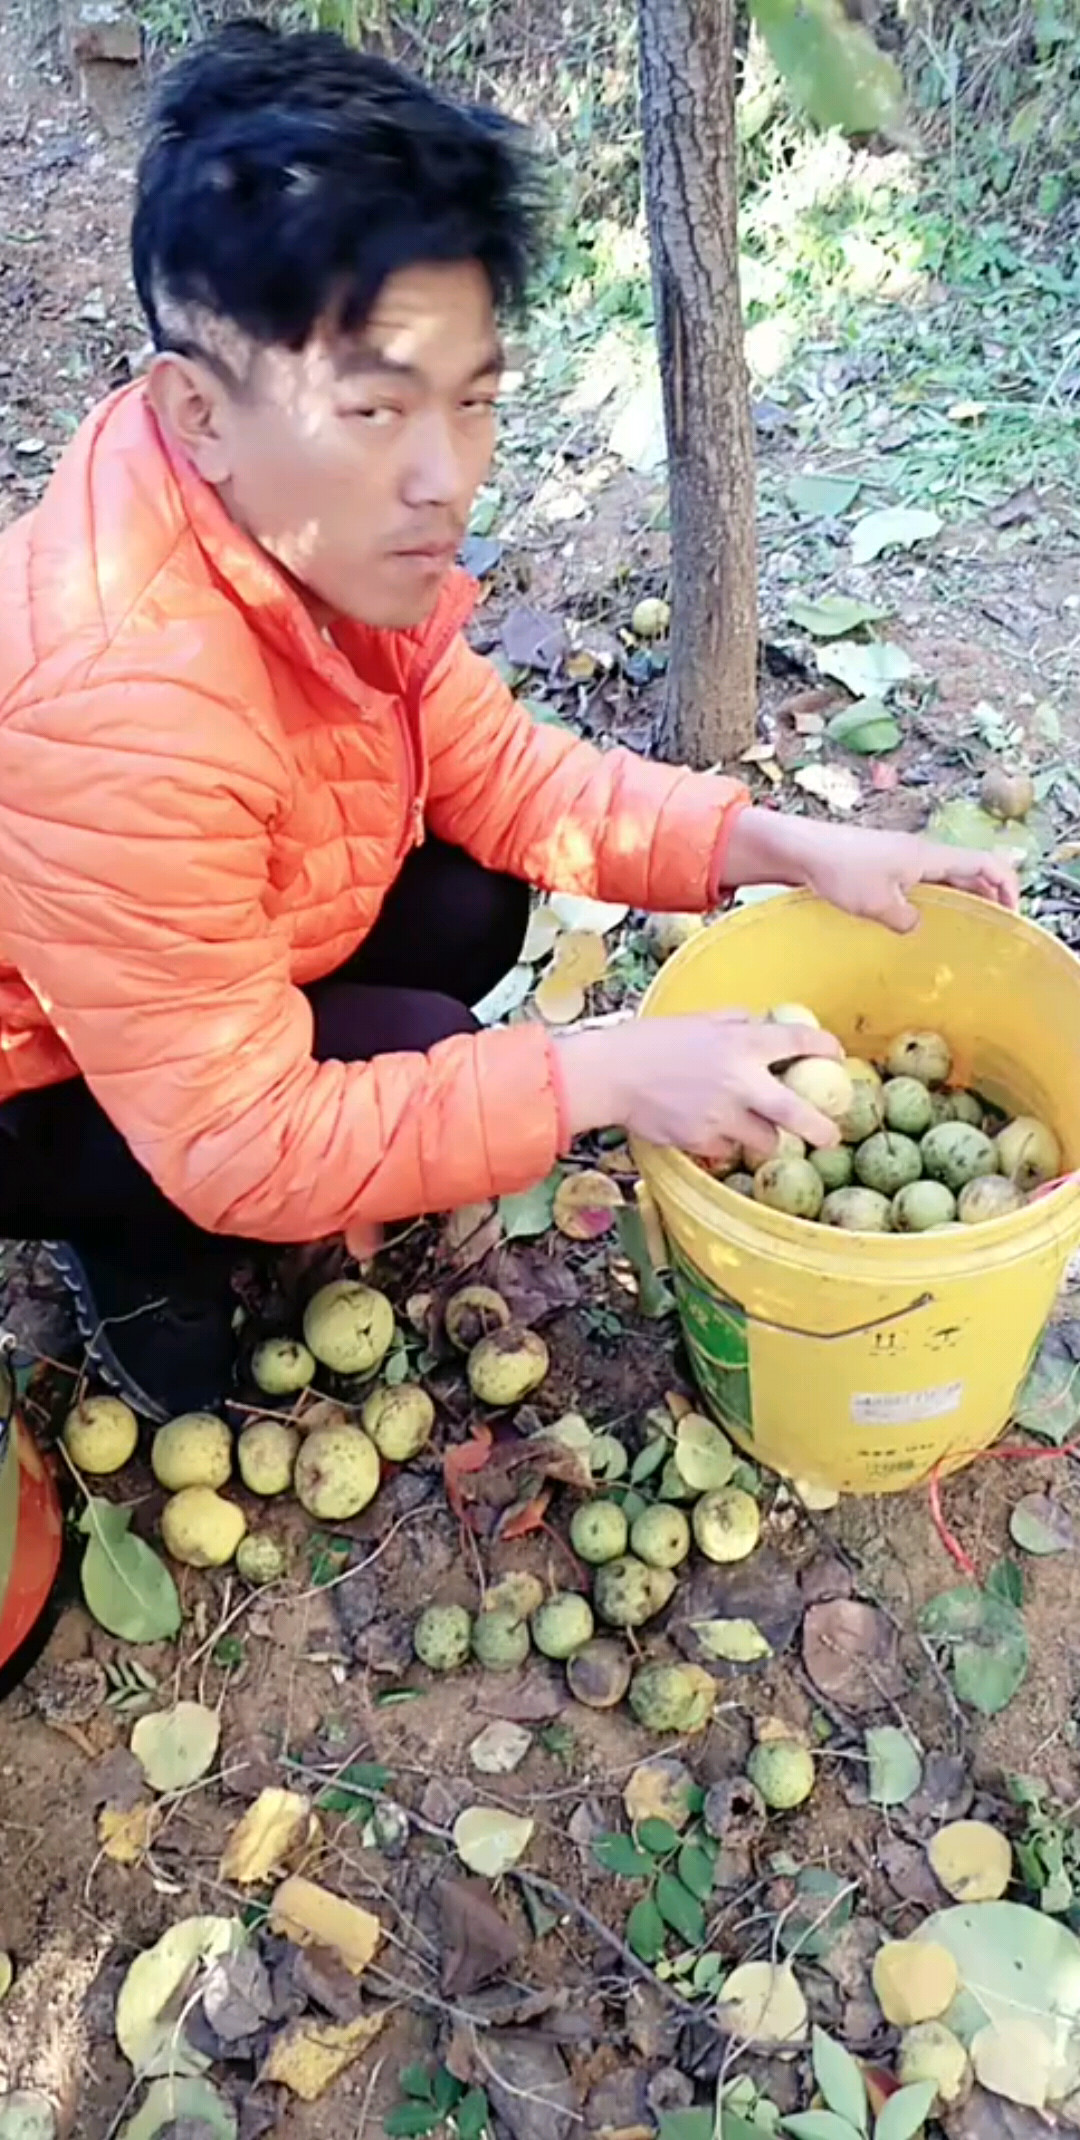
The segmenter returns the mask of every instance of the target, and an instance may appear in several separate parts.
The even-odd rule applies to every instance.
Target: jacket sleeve
[[[723,879],[724,848],[734,817],[748,799],[745,788],[729,779],[650,762],[621,747],[604,752],[556,727],[537,723],[512,696],[495,669],[458,637],[427,683],[421,699],[421,719],[429,763],[428,821],[435,833],[465,848],[480,861],[542,887],[627,903],[654,911],[703,911],[716,902]]]
[[[101,1105],[166,1196],[203,1229],[299,1243],[342,1231],[350,1224],[412,1216],[527,1186],[551,1169],[560,1138],[552,1044],[537,1026],[447,1040],[429,1052],[388,1055],[370,1063],[315,1062],[311,1006],[291,981],[288,936],[267,912],[272,822],[286,795],[286,770],[243,711],[164,681],[136,689],[121,680],[8,713],[0,744],[0,953],[20,970]]]

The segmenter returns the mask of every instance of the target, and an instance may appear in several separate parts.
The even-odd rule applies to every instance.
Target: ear
[[[155,357],[148,375],[147,392],[156,417],[171,440],[182,448],[203,480],[218,487],[229,481],[233,473],[231,444],[232,410],[228,387],[210,366],[193,357],[174,352],[164,352]]]

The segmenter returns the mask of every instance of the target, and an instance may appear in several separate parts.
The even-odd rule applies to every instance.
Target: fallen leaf
[[[816,601],[795,597],[788,602],[788,616],[800,628],[818,637],[829,638],[844,636],[862,627],[881,621],[886,612],[871,603],[838,594],[828,594]]]
[[[1044,2115],[1024,2107],[1016,2106],[976,2084],[962,2101],[950,2107],[945,2122],[949,2140],[1048,2140],[1048,2126]]]
[[[509,1970],[520,1955],[521,1941],[517,1931],[506,1921],[483,1881],[454,1879],[441,1882],[437,1890],[442,1954],[441,1991],[448,1998],[466,1997]]]
[[[513,1773],[521,1764],[532,1744],[532,1734],[520,1724],[506,1720],[494,1720],[469,1744],[468,1754],[471,1765],[480,1773],[501,1776]]]
[[[840,1493],[835,1487],[824,1485],[807,1478],[792,1478],[790,1482],[792,1490],[804,1508],[811,1513],[829,1513],[839,1505]]]
[[[484,1675],[490,1683],[481,1686],[476,1705],[480,1714],[519,1723],[545,1723],[561,1716],[566,1708],[565,1681],[550,1666],[537,1663],[515,1678],[504,1678],[500,1675]]]
[[[792,477],[787,484],[787,496],[794,509],[806,517],[837,517],[847,511],[861,489],[861,480],[857,478],[811,473]]]
[[[1025,1431],[1057,1445],[1069,1439],[1080,1415],[1080,1364],[1069,1347],[1062,1330],[1054,1328],[1045,1335],[1014,1404],[1012,1419]]]
[[[389,2009],[342,2024],[305,2019],[295,2022],[275,2038],[259,2078],[263,2082],[282,2086],[305,2102],[317,2101],[379,2034],[389,2016]]]
[[[275,2002],[266,1966],[256,1948],[247,1946],[211,1965],[202,1996],[203,2013],[217,2037],[225,2044],[243,2042],[256,2034],[275,2013]]]
[[[36,2091],[19,2089],[0,2095],[0,2140],[57,2140],[58,2126],[55,2112],[48,2098]]]
[[[839,1598],[809,1607],[803,1623],[803,1659],[811,1679],[822,1694],[850,1712],[879,1708],[898,1696],[905,1685],[897,1653],[896,1635],[887,1619],[877,1608],[851,1599]]]
[[[1067,1511],[1048,1494],[1033,1493],[1023,1497],[1014,1508],[1010,1517],[1010,1536],[1023,1551],[1035,1556],[1048,1556],[1076,1550],[1077,1536]]]
[[[564,1171],[558,1166],[549,1176],[529,1190],[505,1195],[499,1201],[498,1210],[503,1233],[507,1240],[535,1238],[547,1232],[553,1223],[554,1197]],[[519,1319],[524,1319],[520,1306],[510,1303]]]
[[[490,1457],[494,1439],[492,1431],[486,1424],[475,1425],[468,1442],[448,1445],[443,1456],[444,1484],[448,1502],[453,1513],[460,1518],[464,1513],[467,1496],[464,1490],[464,1481],[484,1468]]]
[[[793,776],[796,785],[822,803],[835,814],[847,815],[857,808],[861,800],[861,788],[856,775],[847,768],[825,765],[809,765],[798,768]]]
[[[473,1013],[479,1024],[489,1028],[504,1022],[525,1003],[532,989],[534,978],[531,965],[522,961],[511,968],[508,972],[480,1001],[473,1005]]]
[[[623,1790],[623,1803],[628,1818],[635,1827],[649,1818],[661,1819],[680,1831],[689,1821],[696,1791],[695,1780],[687,1766],[675,1756],[656,1756],[642,1763],[633,1771]]]
[[[801,1871],[795,1879],[796,1900],[784,1914],[778,1940],[784,1951],[809,1961],[822,1960],[829,1956],[852,1919],[856,1897],[849,1881],[827,1868],[811,1866]]]
[[[563,925],[550,905],[542,904],[532,909],[520,955],[522,961],[532,966],[551,954],[562,932]]]
[[[194,1916],[178,1921],[151,1947],[135,1957],[121,1985],[116,2004],[115,2026],[118,2045],[139,2077],[160,2074],[190,2074],[202,2071],[211,2061],[188,2042],[183,2032],[181,2018],[186,2000],[206,1966],[243,1946],[247,1934],[238,1919],[215,1916]]]
[[[915,664],[903,648],[889,642],[871,641],[838,641],[816,649],[817,667],[821,672],[842,682],[857,699],[878,698],[894,686],[907,680],[915,673]]]
[[[262,1790],[229,1834],[222,1855],[219,1872],[220,1880],[243,1886],[262,1882],[278,1869],[291,1851],[307,1834],[311,1817],[310,1799],[281,1788],[269,1787]]]
[[[925,1914],[941,1907],[942,1892],[932,1872],[922,1848],[895,1837],[884,1837],[876,1848],[877,1863],[899,1899],[912,1904]]]
[[[920,1627],[928,1639],[950,1651],[953,1681],[958,1697],[987,1715],[996,1714],[1010,1702],[1025,1678],[1029,1659],[1029,1646],[1023,1620],[1015,1605],[973,1585],[961,1585],[929,1601],[920,1615]]]
[[[834,715],[827,724],[827,733],[831,741],[840,747],[859,755],[873,756],[896,749],[902,741],[902,730],[880,697],[865,697]]]
[[[595,1168],[565,1174],[555,1194],[553,1210],[554,1223],[561,1234],[574,1241],[587,1241],[598,1237],[612,1228],[616,1213],[624,1204],[618,1184]]]
[[[719,2023],[731,2039],[740,2042],[782,2045],[800,2041],[806,2035],[808,2018],[805,1998],[790,1966],[759,1961],[739,1965],[725,1980],[721,1992],[718,2013]]]
[[[120,1865],[134,1865],[140,1863],[151,1844],[161,1817],[160,1811],[152,1802],[146,1801],[127,1809],[106,1805],[100,1813],[97,1826],[98,1841],[105,1856]]]
[[[676,1431],[674,1459],[680,1477],[693,1492],[702,1493],[725,1487],[730,1480],[738,1462],[733,1446],[721,1429],[704,1415],[691,1412],[680,1418]]]
[[[869,1765],[869,1797],[872,1804],[888,1807],[906,1804],[919,1788],[922,1780],[922,1762],[918,1750],[907,1732],[894,1725],[870,1728],[866,1734],[866,1747]]]
[[[603,901],[576,894],[556,893],[548,901],[550,908],[565,929],[572,931],[587,931],[603,936],[626,921],[629,909],[625,904]]]
[[[706,1666],[717,1678],[728,1679],[758,1668],[768,1655],[778,1655],[792,1644],[802,1617],[802,1599],[793,1571],[767,1549],[761,1549],[742,1563],[700,1566],[678,1586],[668,1630],[677,1647],[693,1662]],[[769,1648],[765,1658],[740,1660],[724,1659],[715,1645],[702,1638],[699,1628],[733,1624],[754,1627]]]
[[[171,1573],[153,1549],[129,1530],[133,1510],[97,1497],[89,1498],[79,1526],[89,1539],[81,1564],[80,1577],[85,1602],[93,1617],[112,1634],[131,1643],[149,1643],[167,1639],[179,1631],[182,1618],[179,1596]]]
[[[566,932],[559,940],[555,948],[552,975],[557,975],[563,985],[586,989],[604,978],[608,965],[608,955],[603,936],[599,932],[581,929]]]
[[[985,811],[973,800],[959,797],[938,806],[931,815],[928,830],[935,837],[953,846],[991,850],[1025,860],[1041,854],[1044,843],[1035,819],[1003,822]]]
[[[190,2133],[193,2140],[234,2140],[238,2130],[236,2110],[206,2078],[166,2076],[153,2081],[139,2110],[121,2129],[120,2140],[175,2140],[180,2133]]]
[[[1070,2096],[1080,2083],[1080,1940],[1058,1920],[1027,1907],[1000,1901],[954,1907],[929,1918],[914,1936],[949,1948],[958,1964],[961,1986],[945,2020],[969,2051],[983,2028],[1007,2029],[1018,2018],[1035,2025],[1049,2042],[1052,2055],[1047,2095],[1052,2102]]]
[[[152,1713],[139,1719],[132,1730],[131,1750],[140,1763],[148,1782],[154,1790],[164,1793],[184,1790],[209,1771],[216,1755],[220,1738],[221,1722],[218,1712],[198,1702],[180,1701],[169,1711]]]
[[[276,1890],[270,1908],[270,1928],[301,1947],[314,1945],[330,1949],[353,1975],[360,1975],[376,1954],[383,1936],[379,1917],[307,1879],[294,1875],[285,1880]]]
[[[480,2074],[498,2124],[516,2140],[573,2140],[585,2130],[580,2115],[580,2098],[557,2043],[539,2031],[517,2028],[486,2031],[483,2038],[484,2066]]]
[[[931,540],[941,531],[943,523],[938,513],[922,508],[893,506],[876,509],[859,517],[852,529],[851,545],[853,564],[862,565],[870,562],[889,549],[910,549],[920,542]]]
[[[585,992],[581,986],[565,978],[556,968],[552,968],[537,987],[534,999],[536,1007],[545,1023],[560,1026],[573,1024],[583,1015],[585,1008]]]
[[[496,1809],[474,1806],[465,1809],[454,1822],[453,1835],[454,1845],[462,1861],[470,1870],[487,1878],[497,1879],[519,1860],[528,1846],[535,1829],[535,1820]]]
[[[503,651],[514,668],[537,668],[548,671],[554,669],[562,658],[567,644],[565,626],[560,616],[524,605],[518,605],[509,611],[502,625],[501,638]]]
[[[981,2029],[972,2040],[970,2053],[975,2076],[984,2088],[1017,2104],[1041,2111],[1046,2105],[1054,2075],[1053,2044],[1038,2024],[1019,2016]]]
[[[968,1903],[996,1902],[1005,1892],[1012,1874],[1012,1854],[1008,1839],[989,1823],[974,1820],[952,1822],[933,1837],[928,1846],[929,1861],[940,1884],[955,1900]]]
[[[924,2022],[940,2019],[950,2006],[959,1986],[959,1971],[955,1958],[949,1950],[926,1940],[893,1940],[883,1943],[874,1957],[872,1978],[875,1995],[886,2019],[891,2025],[906,2029]]]
[[[773,1648],[754,1621],[747,1619],[713,1620],[689,1622],[698,1642],[708,1655],[726,1662],[746,1665],[762,1662],[774,1656]]]

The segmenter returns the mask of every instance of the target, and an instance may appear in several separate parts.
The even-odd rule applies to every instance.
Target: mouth
[[[457,555],[458,545],[455,541],[412,546],[397,550],[392,554],[401,562],[421,568],[434,569],[448,569]]]

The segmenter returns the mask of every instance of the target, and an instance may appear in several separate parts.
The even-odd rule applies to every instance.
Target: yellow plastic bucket
[[[738,1196],[678,1151],[637,1144],[635,1157],[665,1227],[683,1330],[697,1380],[713,1415],[754,1459],[790,1477],[855,1494],[899,1490],[925,1479],[938,1464],[959,1465],[1001,1433],[1053,1305],[1068,1260],[1080,1237],[1080,1187],[1070,1181],[1016,1213],[966,1231],[917,1236],[853,1235],[787,1217]],[[1070,1170],[1080,1165],[1080,962],[1039,928],[972,897],[937,888],[920,891],[921,927],[904,938],[847,917],[803,892],[768,898],[728,916],[695,938],[666,964],[643,1000],[642,1015],[653,1017],[739,1007],[759,1015],[781,1001],[804,1001],[854,1055],[879,1058],[891,1036],[910,1026],[939,1029],[953,1045],[956,1079],[1014,1113],[1033,1113],[1055,1127]]]

